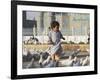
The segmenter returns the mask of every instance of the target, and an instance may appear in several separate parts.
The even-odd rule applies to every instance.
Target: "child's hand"
[[[64,36],[62,39],[65,40]]]

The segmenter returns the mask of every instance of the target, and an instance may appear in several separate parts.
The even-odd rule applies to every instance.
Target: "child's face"
[[[58,30],[59,32],[59,27],[57,26],[56,25],[54,29],[53,27],[53,31],[57,32]]]

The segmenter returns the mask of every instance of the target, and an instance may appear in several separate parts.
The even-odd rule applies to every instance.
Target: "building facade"
[[[55,20],[59,22],[60,24],[60,29],[62,33],[65,37],[66,39],[65,41],[67,42],[72,41],[77,42],[75,43],[81,42],[81,41],[86,43],[87,41],[89,31],[90,25],[90,18],[89,14],[83,13],[69,13],[53,12],[41,12],[27,11],[23,11],[23,36],[33,36],[33,35],[39,38],[41,36],[45,37],[44,39],[44,43],[46,38],[47,38],[47,35],[49,31],[50,23]]]

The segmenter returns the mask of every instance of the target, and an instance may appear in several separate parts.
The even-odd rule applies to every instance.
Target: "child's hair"
[[[57,25],[58,29],[60,25],[58,21],[52,21],[51,24],[51,29],[55,28]]]

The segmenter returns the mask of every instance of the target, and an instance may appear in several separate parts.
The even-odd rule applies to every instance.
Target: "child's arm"
[[[62,35],[62,39],[65,40],[65,39]]]
[[[61,39],[65,40],[65,39],[62,34],[60,31],[60,33]]]

